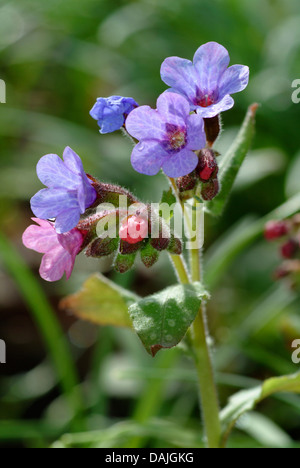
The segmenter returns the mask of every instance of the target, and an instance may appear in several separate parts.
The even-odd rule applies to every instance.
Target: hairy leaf
[[[136,331],[148,352],[153,356],[162,348],[170,348],[178,344],[185,335],[189,327],[194,320],[201,304],[201,300],[207,298],[207,294],[203,287],[199,282],[193,284],[177,285],[168,288],[160,292],[140,300],[129,307],[129,313]]]
[[[132,324],[128,312],[128,306],[138,299],[137,296],[118,286],[100,274],[95,274],[87,279],[82,288],[78,293],[69,296],[62,300],[60,305],[62,309],[69,311],[82,319],[87,320],[100,325],[109,325],[127,327],[131,328]]]
[[[255,116],[258,106],[257,104],[252,104],[248,109],[247,113],[241,128],[235,140],[221,161],[219,169],[219,180],[221,188],[219,194],[211,201],[206,204],[206,208],[209,213],[215,216],[221,215],[223,211],[230,194],[231,190],[240,168],[244,160],[251,145],[254,133],[255,125]]]

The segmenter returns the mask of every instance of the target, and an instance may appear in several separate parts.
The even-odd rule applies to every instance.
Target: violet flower
[[[80,215],[84,213],[86,209],[92,205],[96,199],[97,195],[96,191],[92,186],[90,181],[84,171],[80,157],[68,146],[64,151],[63,155],[64,161],[56,154],[49,154],[41,158],[37,165],[37,174],[42,183],[49,188],[40,190],[31,200],[31,208],[36,217],[43,219],[50,219],[55,218],[55,228],[58,233],[64,233],[69,231],[76,226],[80,218]]]
[[[111,96],[107,98],[99,97],[90,112],[90,115],[97,121],[100,128],[100,133],[104,134],[113,132],[120,129],[123,125],[125,121],[127,116],[134,108],[138,107],[138,105],[134,99],[129,97],[115,96]]]
[[[24,245],[28,248],[44,254],[41,263],[39,272],[41,277],[47,281],[56,281],[62,278],[65,271],[66,277],[68,280],[73,270],[76,255],[79,253],[83,242],[83,237],[81,233],[78,229],[74,229],[64,234],[58,234],[54,228],[53,223],[36,218],[32,218],[38,225],[31,225],[24,231],[22,239]]]
[[[166,175],[170,177],[179,177],[190,173],[194,170],[198,163],[198,157],[193,151],[205,147],[205,142],[204,123],[202,117],[196,114],[190,115],[190,107],[188,102],[184,97],[174,93],[169,92],[165,92],[157,99],[157,110],[152,109],[148,106],[141,106],[131,112],[126,121],[127,132],[140,141],[135,147],[132,152],[131,161],[133,168],[138,172],[148,175],[156,175],[162,167]]]
[[[241,65],[234,65],[228,68],[230,58],[227,50],[221,45],[215,42],[208,42],[198,48],[194,56],[193,63],[189,60],[177,57],[170,57],[164,60],[161,67],[161,77],[164,82],[171,87],[170,91],[179,93],[187,98],[190,104],[192,110],[196,110],[199,115],[206,118],[210,118],[233,107],[234,101],[230,95],[241,91],[245,89],[248,83],[249,77],[249,67]]]

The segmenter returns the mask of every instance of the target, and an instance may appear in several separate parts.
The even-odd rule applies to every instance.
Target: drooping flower
[[[50,219],[55,218],[55,228],[58,233],[64,233],[69,231],[75,227],[84,211],[93,204],[97,197],[96,191],[84,171],[80,157],[68,146],[64,151],[63,156],[64,162],[57,154],[49,154],[41,158],[37,165],[37,174],[42,183],[48,187],[39,191],[31,200],[31,208],[36,217],[42,219]]]
[[[134,99],[130,97],[115,96],[111,96],[107,98],[99,97],[90,112],[90,115],[97,121],[100,128],[100,133],[104,134],[113,132],[120,129],[123,125],[125,121],[128,114],[134,109],[139,106]]]
[[[234,65],[228,68],[230,58],[227,50],[221,45],[215,42],[208,42],[198,48],[194,56],[193,63],[189,60],[177,57],[170,57],[164,60],[161,67],[161,77],[164,82],[171,87],[170,91],[179,93],[186,97],[190,104],[192,110],[196,110],[199,115],[206,118],[210,118],[233,107],[234,101],[230,95],[241,91],[245,89],[248,83],[249,77],[249,67],[241,65]]]
[[[177,93],[165,92],[157,99],[157,110],[152,109],[148,106],[141,106],[131,112],[126,121],[127,132],[140,141],[133,150],[131,157],[131,162],[134,169],[138,172],[148,175],[156,175],[162,167],[167,176],[172,177],[179,177],[188,174],[194,170],[198,163],[198,157],[193,151],[205,147],[205,140],[204,125],[202,117],[196,114],[190,115],[190,107],[188,101]]]
[[[24,245],[28,248],[44,254],[40,266],[40,275],[44,280],[52,282],[61,279],[65,272],[68,280],[73,270],[76,255],[79,253],[83,242],[83,236],[79,230],[75,228],[69,232],[62,234],[58,234],[54,228],[53,223],[37,218],[31,218],[38,224],[30,225],[23,234],[22,240]]]

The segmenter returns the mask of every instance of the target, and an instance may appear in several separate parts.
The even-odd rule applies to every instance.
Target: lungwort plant
[[[252,410],[259,401],[277,391],[300,391],[300,374],[267,380],[256,388],[238,393],[231,398],[227,407],[220,411],[213,367],[213,356],[207,323],[206,305],[210,298],[202,263],[202,251],[204,235],[204,217],[221,215],[253,138],[257,103],[250,106],[237,137],[225,155],[220,155],[213,149],[220,132],[220,114],[234,107],[233,94],[244,90],[248,84],[249,70],[245,65],[229,65],[230,58],[227,50],[218,43],[210,42],[199,47],[192,61],[177,57],[168,57],[161,66],[161,79],[170,87],[158,97],[155,109],[145,105],[140,105],[131,97],[114,96],[98,98],[90,113],[98,123],[101,134],[121,130],[134,142],[130,163],[136,171],[150,177],[162,170],[166,177],[166,189],[157,205],[141,200],[124,188],[101,181],[84,171],[80,157],[69,146],[65,149],[62,160],[56,153],[43,156],[37,165],[37,175],[45,187],[30,199],[35,222],[22,234],[25,246],[43,254],[40,269],[40,276],[47,281],[57,281],[65,274],[70,277],[77,255],[84,251],[88,257],[112,256],[114,270],[123,273],[134,267],[137,255],[148,269],[157,262],[162,251],[166,251],[177,274],[178,284],[147,297],[142,298],[116,285],[98,273],[89,278],[78,293],[64,299],[62,304],[65,309],[84,319],[98,324],[128,327],[137,333],[147,352],[154,357],[163,348],[171,348],[181,343],[194,360],[197,371],[205,440],[208,447],[212,448],[224,446],[230,432],[238,418],[246,411]],[[245,236],[251,239],[262,231],[262,225],[258,223]],[[299,208],[299,201],[278,214],[288,216]]]

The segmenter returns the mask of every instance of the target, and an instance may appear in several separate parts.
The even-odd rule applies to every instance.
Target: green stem
[[[169,256],[173,264],[178,277],[180,283],[185,284],[191,283],[190,282],[190,280],[186,265],[182,255],[174,255],[170,254]]]
[[[198,378],[199,386],[200,400],[202,411],[205,435],[208,448],[216,448],[220,447],[221,430],[218,399],[214,376],[212,361],[209,346],[209,335],[206,318],[205,302],[202,302],[200,309],[190,331],[190,335]],[[190,254],[191,281],[201,281],[201,248],[197,249],[191,249]],[[180,281],[184,284],[190,281],[182,257],[178,257],[175,261],[176,256],[172,256],[172,260],[177,272]],[[193,210],[193,216],[192,223],[186,222],[188,228],[196,221],[196,210]],[[184,208],[181,203],[186,221],[187,217]],[[172,184],[173,190],[177,192],[176,185]],[[179,198],[178,192],[175,197]]]

